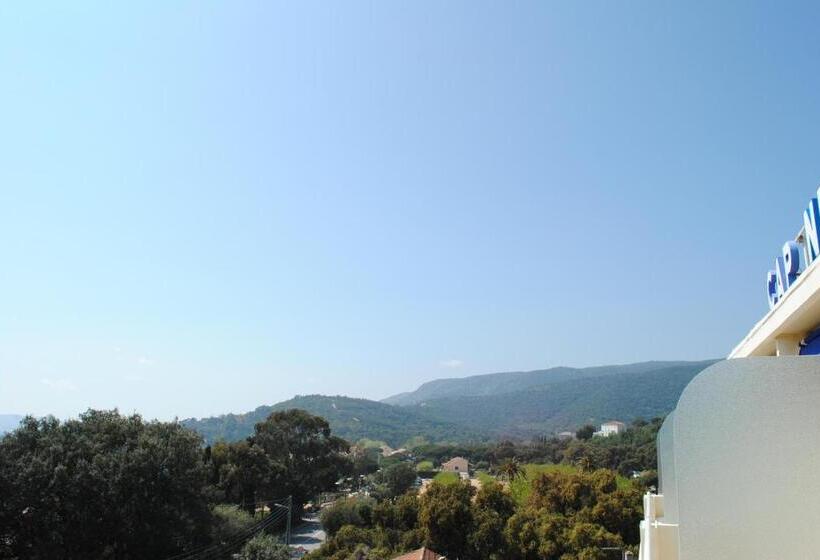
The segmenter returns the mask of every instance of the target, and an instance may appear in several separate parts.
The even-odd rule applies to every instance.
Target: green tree
[[[393,500],[385,500],[377,504],[373,510],[373,519],[376,525],[389,529],[393,529],[401,531],[410,531],[416,529],[418,525],[419,507],[419,497],[413,493],[408,493],[400,496]]]
[[[505,461],[499,468],[499,471],[510,483],[521,476],[525,476],[525,473],[522,469],[519,462],[516,458],[512,458]]]
[[[358,489],[360,479],[374,473],[378,470],[380,454],[381,452],[379,448],[366,448],[358,445],[351,447],[351,455],[352,461],[351,474],[356,477],[355,484]]]
[[[471,501],[474,494],[474,488],[467,482],[459,482],[454,484],[444,485],[433,482],[421,498],[420,502],[419,519],[420,525],[426,540],[427,546],[453,560],[469,558],[469,538],[473,528],[474,521]]]
[[[504,538],[504,529],[509,518],[515,513],[515,503],[509,493],[499,483],[491,482],[483,485],[477,494],[472,504],[474,529],[470,536],[470,547],[472,556],[481,559],[497,559],[506,557],[506,542]]]
[[[236,557],[236,560],[290,560],[290,551],[289,547],[281,543],[271,535],[265,534],[259,534],[248,541],[242,548]]]
[[[249,441],[242,441],[226,446],[224,450],[215,446],[212,455],[214,461],[222,461],[219,470],[220,479],[219,486],[228,501],[239,504],[250,514],[255,513],[258,499],[274,497],[273,495],[259,496],[259,492],[264,492],[287,474],[284,465],[275,461],[265,453],[265,450]]]
[[[508,521],[504,531],[505,539],[507,543],[508,557],[514,560],[564,560],[565,545],[564,534],[569,524],[567,518],[562,515],[531,507],[525,507],[514,514]]]
[[[394,464],[379,471],[375,476],[375,481],[384,487],[381,492],[382,497],[392,498],[403,494],[413,487],[417,476],[414,468],[411,464],[404,462]]]
[[[373,516],[373,512],[374,500],[367,498],[353,497],[338,500],[333,504],[322,511],[320,515],[321,522],[324,529],[328,535],[333,536],[345,525],[352,525],[360,527],[366,527],[372,524]]]
[[[576,431],[576,438],[579,440],[591,440],[595,431],[595,426],[588,424],[586,424]]]
[[[213,517],[212,536],[215,543],[218,544],[226,542],[237,535],[247,530],[257,522],[252,515],[234,505],[224,504],[220,504],[213,508]]]
[[[611,552],[604,550],[606,548],[619,548],[623,547],[623,541],[619,536],[609,532],[602,526],[595,524],[583,522],[579,522],[572,525],[566,532],[566,548],[572,552],[562,557],[562,560],[606,560],[612,557]]]
[[[321,492],[333,489],[336,482],[350,471],[351,464],[346,454],[350,448],[346,441],[332,435],[327,420],[298,409],[272,413],[264,422],[256,424],[255,433],[247,442],[248,450],[240,453],[242,444],[237,446],[238,462],[233,465],[240,471],[233,476],[246,482],[247,495],[243,493],[243,501],[247,502],[252,489],[254,497],[265,499],[276,497],[292,496],[295,511],[300,512],[306,502]],[[264,461],[257,456],[264,455]]]
[[[40,560],[162,558],[182,551],[185,546],[205,542],[209,536],[211,515],[205,499],[206,470],[202,461],[201,438],[176,423],[144,422],[139,415],[123,416],[116,411],[89,410],[77,419],[62,423],[52,417],[39,420],[30,417],[24,420],[20,428],[0,439],[0,540],[12,557]]]

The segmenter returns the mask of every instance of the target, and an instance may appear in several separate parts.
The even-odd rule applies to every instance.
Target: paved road
[[[326,539],[326,534],[322,528],[317,516],[302,518],[302,522],[293,529],[291,539],[291,546],[298,547],[300,546],[309,551],[317,549]]]

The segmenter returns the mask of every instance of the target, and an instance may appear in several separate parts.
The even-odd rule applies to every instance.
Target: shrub
[[[247,542],[236,557],[237,560],[290,560],[290,551],[289,547],[281,543],[271,535],[264,534],[260,534]]]
[[[221,504],[213,507],[213,519],[212,534],[214,541],[218,543],[225,542],[234,536],[252,526],[256,522],[252,515],[234,505]]]
[[[332,505],[324,509],[320,515],[322,525],[329,536],[334,536],[344,525],[352,525],[358,527],[365,527],[371,523],[374,500],[367,498],[345,498],[337,501]]]

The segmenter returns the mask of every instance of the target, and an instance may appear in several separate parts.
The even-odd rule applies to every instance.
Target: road
[[[326,540],[326,534],[322,528],[317,516],[312,516],[303,518],[301,523],[292,530],[291,541],[291,546],[296,547],[301,547],[308,551],[312,551],[318,548]]]

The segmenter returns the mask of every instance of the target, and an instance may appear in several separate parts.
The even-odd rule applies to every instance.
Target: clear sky
[[[781,247],[801,226],[801,212],[820,182],[820,40],[817,10],[800,4],[611,2],[289,2],[43,2],[0,3],[0,412],[74,415],[88,407],[118,408],[164,418],[239,412],[301,394],[319,393],[381,398],[431,379],[497,371],[725,356],[766,310],[765,274]]]

